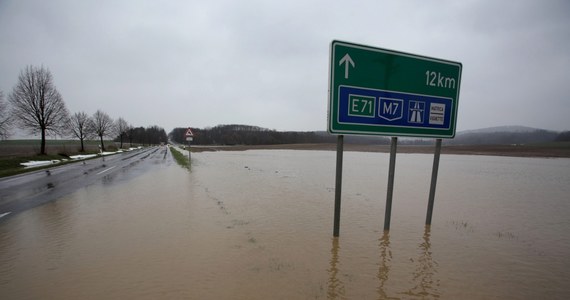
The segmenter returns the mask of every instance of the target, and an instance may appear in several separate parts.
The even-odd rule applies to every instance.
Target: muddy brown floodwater
[[[0,220],[0,299],[11,299],[565,299],[570,293],[570,218],[570,159],[513,158],[482,156],[442,155],[439,180],[431,229],[424,228],[432,156],[423,154],[399,154],[397,160],[391,229],[389,233],[382,232],[387,180],[388,154],[345,152],[345,159],[340,239],[332,239],[335,153],[329,151],[253,150],[233,152],[194,153],[191,173],[172,163],[156,165],[153,171],[119,183],[102,182],[88,186],[58,200]]]

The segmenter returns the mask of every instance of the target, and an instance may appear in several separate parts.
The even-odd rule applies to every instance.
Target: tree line
[[[286,144],[309,143],[335,143],[337,137],[322,131],[307,131],[303,132],[291,131],[278,131],[256,126],[232,124],[230,125],[220,125],[208,128],[191,128],[194,135],[192,143],[202,145],[263,145]],[[369,136],[345,136],[345,142],[356,144],[389,144],[389,138]],[[178,127],[172,130],[169,134],[169,138],[174,142],[182,144],[187,143],[185,136],[187,128]]]
[[[119,148],[123,148],[123,143],[127,141],[131,144],[158,144],[167,142],[167,136],[164,130],[158,126],[144,127],[134,127],[121,117],[115,120],[102,110],[97,110],[92,116],[82,111],[70,114],[61,95],[55,87],[52,74],[47,68],[41,67],[27,66],[19,75],[18,80],[6,102],[3,94],[0,90],[0,138],[5,139],[10,135],[14,126],[18,126],[32,134],[39,134],[41,138],[40,154],[46,154],[46,136],[50,134],[56,135],[67,136],[80,140],[81,146],[81,152],[85,152],[84,141],[97,138],[100,142],[101,151],[105,151],[104,137],[111,138],[121,143]]]
[[[286,132],[272,130],[256,126],[231,124],[233,125],[220,125],[203,129],[199,128],[191,128],[194,135],[192,143],[202,145],[262,145],[308,143],[336,143],[336,137],[323,131],[308,131],[304,132],[284,131]],[[570,131],[558,132],[537,129],[533,131],[523,132],[495,132],[458,134],[454,139],[445,140],[445,145],[481,145],[504,144],[526,144],[570,141]],[[367,144],[386,145],[390,143],[390,139],[386,137],[370,136],[345,136],[345,143],[354,144]],[[182,144],[187,143],[185,136],[187,128],[179,127],[172,130],[169,134],[170,141]],[[401,144],[420,145],[433,145],[433,139],[419,138],[406,138],[401,140]]]

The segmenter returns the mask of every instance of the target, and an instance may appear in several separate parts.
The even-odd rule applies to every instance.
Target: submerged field
[[[559,142],[553,143],[518,145],[446,145],[442,146],[442,154],[486,155],[493,156],[534,157],[570,157],[570,142]],[[211,151],[235,151],[268,149],[307,150],[336,150],[336,144],[324,143],[319,144],[293,144],[261,145],[213,146],[192,146],[192,152]],[[344,144],[344,151],[390,153],[390,145]],[[398,153],[434,153],[434,146],[426,145],[398,145]]]
[[[333,151],[251,150],[242,151],[205,152],[192,154],[192,170],[182,168],[169,157],[151,162],[151,171],[127,180],[121,177],[127,170],[80,189],[58,200],[9,217],[0,222],[0,289],[6,299],[52,298],[57,299],[438,299],[566,299],[570,289],[566,281],[570,274],[570,237],[568,233],[570,158],[531,158],[442,154],[432,226],[425,228],[424,223],[433,155],[401,153],[397,159],[391,230],[384,233],[383,227],[389,154],[347,151],[344,160],[340,238],[332,238],[334,193],[335,155]]]

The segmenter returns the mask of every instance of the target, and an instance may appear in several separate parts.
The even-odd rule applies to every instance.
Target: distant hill
[[[555,140],[557,142],[570,142],[570,131],[564,131],[559,134]]]
[[[446,144],[453,145],[488,145],[521,144],[542,143],[555,141],[559,135],[559,132],[523,126],[500,126],[474,130],[462,131],[457,133],[455,138],[450,140],[446,140]]]
[[[543,129],[541,129],[525,126],[515,125],[512,125],[508,126],[500,126],[484,128],[479,129],[462,131],[458,132],[458,134],[477,133],[493,133],[498,132],[513,133],[517,133],[532,132]]]

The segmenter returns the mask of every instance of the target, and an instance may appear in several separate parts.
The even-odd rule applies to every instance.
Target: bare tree
[[[9,96],[9,101],[12,106],[12,114],[19,125],[23,128],[28,129],[32,134],[41,133],[41,147],[40,154],[46,154],[46,133],[52,133],[57,134],[63,132],[68,119],[68,112],[62,97],[53,84],[53,78],[50,71],[42,66],[39,68],[31,66],[27,66],[19,75],[18,82]]]
[[[92,136],[92,131],[93,123],[91,118],[84,112],[76,112],[70,117],[69,128],[71,135],[79,139],[81,144],[81,152],[85,152],[84,145],[84,141]]]
[[[128,130],[130,126],[129,125],[124,119],[120,117],[120,118],[117,119],[115,123],[115,128],[119,138],[120,142],[120,148],[124,147],[123,146],[123,139],[127,136]]]
[[[105,151],[104,140],[103,142],[103,137],[112,135],[114,130],[114,126],[112,118],[107,114],[101,110],[97,110],[92,118],[93,123],[93,127],[92,129],[95,134],[100,137],[101,149],[103,151]]]
[[[2,91],[0,91],[0,138],[5,139],[10,135],[10,131],[12,126],[12,120],[13,120],[9,113],[7,104],[4,100],[4,95]]]
[[[131,125],[130,124],[126,132],[127,133],[127,137],[129,141],[130,147],[132,147],[133,140],[134,136],[134,127]]]

